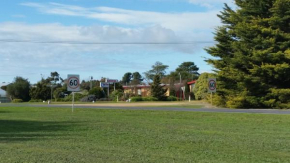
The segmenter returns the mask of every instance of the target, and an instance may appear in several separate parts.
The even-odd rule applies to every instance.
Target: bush
[[[276,107],[276,99],[269,99],[268,101],[264,101],[263,104],[267,107],[272,108]]]
[[[217,106],[225,107],[226,101],[225,97],[215,94],[213,96],[213,104]],[[211,97],[210,96],[207,98],[208,102],[211,102]]]
[[[21,99],[14,99],[13,98],[12,103],[22,103],[24,101]]]
[[[95,95],[96,99],[104,98],[105,96],[103,89],[98,87],[94,87],[96,88],[93,88],[89,91],[89,95]]]
[[[168,98],[167,96],[167,101],[177,101],[177,97],[173,96],[169,96]]]
[[[122,91],[118,90],[116,90],[112,92],[109,97],[110,97],[110,99],[114,100],[112,101],[117,101],[117,96],[119,101],[120,100],[121,100],[124,95]]]
[[[144,97],[142,98],[144,102],[145,101],[158,101],[158,99],[154,97],[150,96],[148,97]]]
[[[28,102],[43,102],[43,100],[39,99],[32,99]]]
[[[279,103],[281,104],[277,104],[277,107],[280,109],[290,109],[290,103],[285,104],[287,103]]]
[[[86,96],[84,95],[79,93],[75,93],[74,101],[80,101],[80,99],[81,99]],[[63,100],[63,101],[68,102],[68,101],[72,101],[73,97],[72,92],[70,95],[66,96]]]
[[[146,101],[158,101],[158,99],[154,97],[151,96],[147,97],[136,96],[129,99],[131,99],[131,102]]]
[[[244,97],[233,97],[226,102],[226,107],[233,108],[243,108],[245,105],[245,101],[246,101]]]
[[[109,98],[99,98],[101,99],[97,99],[96,101],[113,101]]]
[[[90,95],[86,96],[79,100],[82,102],[89,102],[96,101],[96,96],[94,95]]]
[[[258,97],[252,96],[247,96],[245,97],[246,101],[245,107],[247,108],[251,108],[249,107],[254,108],[258,108],[262,107],[260,103],[260,101]]]
[[[132,97],[130,98],[132,103],[133,102],[143,101],[143,98],[139,96],[135,96],[137,97]]]

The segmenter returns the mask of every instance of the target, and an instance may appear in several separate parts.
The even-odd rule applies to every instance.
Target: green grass
[[[204,105],[154,105],[156,106],[152,105],[150,106],[141,106],[143,107],[147,107],[151,108],[149,107],[160,108],[182,108],[195,109],[199,109],[204,107]]]
[[[236,162],[243,162],[247,163],[252,162],[289,162],[290,158],[290,115],[282,115],[247,114],[184,112],[164,111],[116,110],[92,109],[76,109],[74,113],[71,113],[71,109],[59,108],[10,107],[0,107],[0,162],[73,162],[77,163],[82,162],[122,162],[126,163],[149,162],[163,163],[178,162],[227,162],[231,163]]]

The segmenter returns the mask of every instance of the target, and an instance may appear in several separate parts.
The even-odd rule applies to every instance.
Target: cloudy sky
[[[0,4],[0,82],[12,82],[17,75],[28,79],[32,83],[39,81],[41,76],[46,77],[53,71],[59,72],[62,78],[66,78],[67,74],[80,74],[81,79],[88,80],[90,75],[97,79],[104,77],[115,79],[121,79],[125,72],[147,72],[155,62],[159,61],[169,66],[168,73],[173,70],[183,62],[192,61],[200,68],[200,73],[209,72],[213,69],[203,60],[210,57],[203,48],[214,45],[213,36],[214,29],[221,24],[216,15],[222,10],[224,2],[234,7],[232,0],[65,0],[51,1],[33,0],[29,1],[19,0],[2,0]]]

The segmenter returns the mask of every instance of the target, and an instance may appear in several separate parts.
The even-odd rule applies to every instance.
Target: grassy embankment
[[[290,159],[290,115],[242,114],[186,112],[164,111],[119,110],[77,109],[71,114],[71,109],[61,108],[11,107],[4,107],[0,105],[0,162],[97,162],[159,162],[234,162],[288,162]]]

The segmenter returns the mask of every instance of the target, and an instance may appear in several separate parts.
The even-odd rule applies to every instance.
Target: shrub
[[[96,101],[113,101],[109,98],[99,98],[101,99],[96,99]]]
[[[158,99],[154,97],[150,96],[148,97],[143,97],[143,101],[158,101]]]
[[[168,98],[167,96],[167,101],[177,101],[177,97],[173,96],[169,96]]]
[[[281,104],[277,104],[277,107],[281,109],[290,109],[290,103],[285,104],[287,103],[279,103]]]
[[[84,95],[79,93],[75,93],[74,101],[80,101],[80,99],[81,99],[86,96]],[[64,101],[68,102],[66,101],[72,101],[73,97],[72,92],[71,94],[67,96],[62,100]]]
[[[86,96],[79,100],[82,102],[89,102],[96,101],[96,96],[94,95],[90,95]]]
[[[12,103],[20,103],[24,101],[21,99],[14,99],[13,98]]]
[[[131,102],[143,101],[143,98],[139,96],[135,96],[137,97],[133,97],[129,98],[131,99]]]
[[[213,97],[213,104],[217,106],[220,106],[225,107],[226,101],[224,97],[216,94],[214,94]],[[207,98],[209,102],[211,101],[211,97],[209,97]]]
[[[147,97],[136,96],[134,97],[129,98],[131,99],[131,102],[148,101],[158,101],[158,99],[154,97],[151,96]]]
[[[122,99],[123,95],[124,96],[123,92],[119,90],[116,90],[112,92],[109,97],[110,97],[110,99],[114,100],[112,101],[117,101],[117,98],[118,96],[118,100]]]
[[[28,102],[43,102],[43,100],[39,99],[32,99]]]
[[[96,99],[104,98],[105,96],[103,89],[98,87],[94,87],[96,88],[92,88],[89,92],[89,95],[95,95],[96,97]]]
[[[261,106],[260,102],[258,97],[252,96],[247,96],[245,97],[246,101],[244,102],[246,102],[244,107],[248,108],[252,107],[250,108],[260,108]]]
[[[245,98],[243,97],[233,97],[226,102],[226,107],[233,108],[241,108],[243,107],[245,102]]]

